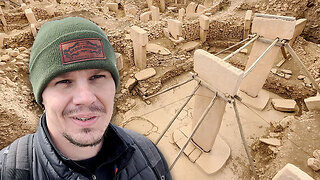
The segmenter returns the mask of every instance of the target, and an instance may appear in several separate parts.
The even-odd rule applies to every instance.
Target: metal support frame
[[[243,40],[227,48],[220,51],[213,55],[215,55],[216,56],[228,50],[233,48],[234,47],[235,47],[244,42],[250,39],[251,38],[247,38]]]
[[[254,163],[249,151],[249,148],[245,140],[243,129],[241,124],[240,117],[236,103],[235,99],[242,100],[237,95],[233,96],[226,96],[222,93],[216,90],[211,88],[206,82],[202,80],[195,74],[191,73],[192,77],[184,82],[178,84],[172,87],[166,89],[160,92],[148,97],[144,97],[144,99],[148,99],[155,96],[163,93],[180,86],[192,80],[198,81],[198,85],[196,87],[185,102],[180,108],[176,114],[169,123],[156,142],[157,145],[161,139],[167,131],[171,126],[180,113],[190,100],[201,85],[207,88],[216,94],[215,95],[207,107],[194,128],[191,134],[173,162],[170,167],[170,171],[173,168],[190,141],[197,130],[203,121],[205,117],[215,102],[216,98],[221,98],[227,102],[233,104],[233,106],[241,137],[244,147],[250,163],[250,168],[253,173],[254,178],[257,180],[259,179],[254,167]],[[320,88],[319,87],[314,79],[308,71],[302,62],[288,43],[277,38],[273,42],[269,40],[265,39],[260,39],[258,35],[255,35],[251,40],[234,52],[223,59],[224,61],[228,59],[237,53],[242,49],[254,41],[258,39],[258,38],[264,42],[271,44],[264,52],[244,73],[244,78],[248,75],[256,65],[270,50],[270,49],[276,45],[284,46],[295,61],[298,63],[309,78],[318,92],[320,92]]]
[[[185,84],[193,80],[193,78],[189,78],[191,79],[188,79],[185,81],[175,85],[164,90],[156,93],[150,96],[144,96],[142,97],[145,101],[146,100],[153,97],[164,93],[170,90]]]
[[[183,109],[187,104],[193,96],[200,86],[200,81],[197,86],[192,92],[189,96],[187,100],[185,102],[180,108],[175,115],[171,120],[164,130],[163,131],[160,136],[155,143],[157,145],[167,131],[171,126],[175,120],[176,119]]]
[[[263,52],[251,66],[244,72],[243,77],[243,78],[247,76],[248,74],[249,73],[250,73],[260,60],[270,51],[272,47],[274,47],[279,40],[279,38],[276,38],[270,46]]]
[[[208,106],[207,107],[204,112],[201,116],[199,120],[193,130],[191,134],[184,145],[181,149],[174,161],[171,165],[169,169],[171,170],[174,166],[187,146],[188,144],[191,140],[198,128],[199,128],[205,117],[211,108],[214,104],[215,101],[217,97],[217,92],[215,95]]]
[[[317,84],[315,80],[309,72],[295,52],[292,48],[288,42],[287,44],[286,42],[285,47],[291,56],[298,64],[300,66],[304,72],[308,77],[319,94],[320,90],[319,85]]]
[[[225,61],[232,57],[233,56],[238,53],[243,49],[256,40],[260,37],[259,35],[255,35],[253,38],[244,45],[235,51],[224,58],[221,60]]]

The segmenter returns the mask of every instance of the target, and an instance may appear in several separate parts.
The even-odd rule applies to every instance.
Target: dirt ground
[[[289,59],[280,67],[274,67],[278,70],[287,69],[292,70],[292,75],[288,80],[271,72],[263,88],[283,98],[294,99],[299,106],[299,110],[291,114],[295,118],[287,128],[279,130],[273,127],[271,123],[264,133],[251,137],[251,152],[255,162],[255,166],[261,179],[270,179],[288,162],[294,164],[316,179],[320,179],[320,172],[313,171],[307,164],[307,156],[312,157],[312,152],[320,147],[319,135],[320,125],[320,112],[309,112],[303,100],[308,97],[316,95],[316,90],[305,81],[297,78],[304,74],[293,59]],[[16,139],[26,134],[35,132],[38,124],[38,120],[42,113],[42,108],[35,103],[31,86],[28,80],[28,62],[33,38],[25,17],[18,17],[22,12],[21,8],[11,3],[9,8],[3,2],[1,6],[6,18],[10,19],[7,34],[14,40],[8,40],[4,48],[0,50],[0,150]],[[320,82],[320,2],[316,0],[296,0],[292,1],[286,0],[221,0],[214,3],[219,4],[219,8],[211,14],[211,18],[220,22],[225,22],[242,27],[246,10],[251,10],[255,12],[294,17],[307,19],[307,23],[303,32],[294,43],[293,48],[317,82]],[[154,38],[149,41],[166,47],[172,53],[166,56],[152,53],[147,54],[148,62],[147,66],[155,68],[157,75],[147,80],[141,81],[131,90],[125,89],[125,82],[140,70],[133,66],[132,54],[124,54],[125,68],[120,72],[122,84],[117,92],[114,123],[123,126],[134,129],[134,125],[129,123],[134,120],[144,122],[144,119],[121,119],[127,112],[135,107],[139,107],[146,103],[151,105],[157,100],[141,101],[141,95],[151,95],[178,82],[179,76],[191,71],[193,67],[193,51],[180,51],[174,43],[164,37]],[[49,3],[44,1],[36,1],[33,7],[38,18],[37,28],[46,21],[71,16],[80,16],[88,18],[96,23],[104,29],[114,46],[115,50],[130,48],[119,46],[120,39],[126,41],[125,36],[130,26],[135,25],[147,28],[157,26],[152,24],[143,24],[135,18],[125,16],[124,6],[130,4],[138,9],[138,14],[147,11],[147,3],[143,1],[119,1],[119,13],[110,12],[106,14],[103,9],[103,4],[111,1],[99,1],[61,0],[55,5],[56,9],[55,16],[50,16],[43,11],[44,7]],[[227,44],[234,43],[234,40],[224,39],[226,40],[211,40],[202,44],[199,48],[215,53],[225,48]],[[179,7],[161,14],[161,20],[158,25],[166,24],[165,19],[171,17],[177,17],[177,9],[188,6],[179,0],[177,5],[173,0],[166,3],[167,7]],[[273,151],[265,144],[259,141],[259,137],[270,137],[275,136],[282,141],[282,145]],[[229,60],[231,64],[243,70],[249,54],[239,53]],[[237,177],[244,180],[250,178],[250,171],[247,164],[236,158],[232,160],[234,167],[241,167],[243,173]],[[145,128],[152,130],[142,134],[148,135],[159,131],[155,123],[151,122]],[[280,53],[275,65],[285,58]],[[225,57],[235,49],[219,55],[219,57]],[[203,4],[203,0],[197,0],[192,2]],[[155,0],[153,4],[158,5],[159,1]],[[1,24],[0,33],[4,31]],[[166,98],[171,99],[170,94]]]

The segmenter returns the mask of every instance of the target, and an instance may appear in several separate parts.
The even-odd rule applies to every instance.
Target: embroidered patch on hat
[[[82,39],[78,39],[65,42],[61,43],[60,45],[60,49],[62,61],[62,64],[68,64],[82,61],[95,60],[104,60],[106,59],[103,46],[102,40],[99,38],[86,38]]]

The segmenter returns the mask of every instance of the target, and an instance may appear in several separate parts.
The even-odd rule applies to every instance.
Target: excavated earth
[[[36,26],[37,30],[45,21],[71,16],[79,16],[87,18],[98,24],[106,33],[116,52],[120,52],[124,59],[124,67],[120,73],[122,83],[117,92],[114,112],[117,116],[126,112],[141,102],[134,99],[140,99],[144,95],[150,95],[156,93],[164,86],[168,86],[173,78],[188,72],[192,72],[193,66],[193,50],[187,52],[179,49],[177,45],[166,38],[162,30],[167,24],[165,20],[169,18],[177,18],[177,13],[180,8],[186,8],[186,4],[181,0],[176,5],[174,0],[166,0],[166,6],[171,8],[161,15],[161,20],[156,23],[141,23],[135,16],[125,16],[125,6],[129,5],[137,8],[137,14],[147,11],[147,3],[143,1],[123,0],[117,1],[119,5],[119,13],[110,12],[106,13],[103,7],[104,3],[113,1],[102,1],[60,0],[55,6],[55,16],[50,16],[43,8],[49,4],[45,1],[36,1],[32,8],[38,22]],[[38,120],[42,113],[42,107],[36,104],[28,78],[28,66],[31,47],[34,40],[27,20],[21,8],[13,3],[8,6],[1,0],[1,6],[8,24],[6,32],[8,36],[4,41],[4,48],[0,50],[0,150],[16,139],[26,134],[35,132],[38,124]],[[316,95],[316,90],[305,81],[298,79],[298,75],[305,75],[292,59],[288,59],[278,70],[287,69],[292,70],[292,75],[288,80],[271,72],[264,86],[265,89],[282,97],[295,100],[299,106],[299,110],[292,114],[295,118],[291,123],[289,127],[280,131],[276,129],[271,125],[264,137],[269,137],[271,133],[277,133],[277,137],[283,141],[282,146],[275,152],[259,141],[259,137],[252,137],[256,140],[251,147],[252,155],[255,161],[255,165],[261,179],[271,179],[279,169],[289,162],[297,164],[310,175],[316,179],[320,179],[320,173],[312,170],[306,166],[307,159],[296,151],[296,147],[302,148],[304,152],[312,157],[312,152],[316,149],[320,149],[319,134],[320,129],[319,112],[309,112],[304,102],[305,98]],[[294,43],[293,48],[317,82],[320,82],[320,2],[316,0],[296,0],[292,1],[286,0],[220,0],[215,3],[215,7],[210,10],[210,19],[218,24],[220,30],[213,32],[209,31],[209,40],[197,47],[215,53],[227,47],[242,39],[244,16],[247,9],[255,12],[294,17],[307,19],[307,23],[303,32]],[[129,89],[125,87],[127,80],[140,70],[133,66],[133,59],[132,42],[127,36],[132,25],[137,25],[148,31],[149,41],[163,46],[170,50],[170,55],[162,55],[151,53],[147,54],[148,61],[146,66],[155,68],[157,74],[152,78],[139,82]],[[191,28],[195,27],[199,28],[198,22],[192,19],[184,23],[183,36],[189,41],[197,40],[200,32]],[[249,54],[239,53],[229,60],[231,64],[243,70]],[[231,50],[218,56],[224,57],[236,49]],[[284,59],[280,54],[276,62],[277,63]],[[244,166],[238,161],[238,167],[250,169]],[[154,5],[159,6],[159,0],[154,0]],[[197,0],[192,2],[203,4],[202,0]],[[241,179],[248,179],[249,175],[244,175]],[[141,103],[153,104],[149,100]],[[3,25],[0,25],[0,31],[3,32]],[[118,120],[113,123],[122,124]],[[213,26],[209,28],[218,29]]]

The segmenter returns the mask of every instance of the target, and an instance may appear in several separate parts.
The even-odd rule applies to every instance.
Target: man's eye
[[[90,81],[91,80],[97,79],[105,77],[105,75],[94,75],[90,77]]]
[[[72,82],[69,80],[63,80],[56,82],[56,84],[70,84]]]

